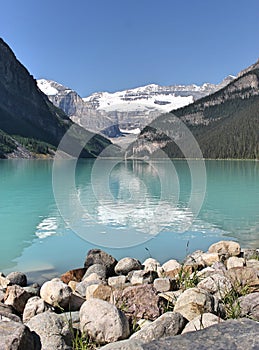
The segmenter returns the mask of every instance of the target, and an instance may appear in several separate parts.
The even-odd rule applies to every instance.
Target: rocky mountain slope
[[[29,158],[38,154],[53,154],[53,151],[58,145],[63,136],[73,123],[70,119],[64,112],[53,105],[45,95],[39,89],[36,82],[26,69],[16,58],[14,54],[7,44],[0,38],[0,158],[13,157],[24,157]],[[70,136],[71,143],[75,142],[79,143],[83,142],[86,137],[91,139],[83,150],[81,156],[88,157],[93,157],[99,154],[110,142],[102,136],[91,134],[82,128],[75,126],[74,132]],[[68,148],[63,150],[68,153],[73,154],[73,150]]]
[[[161,149],[170,157],[184,157],[182,152],[173,140],[177,140],[179,145],[182,135],[179,129],[179,121],[183,122],[187,126],[198,142],[204,158],[259,158],[259,60],[258,62],[240,73],[237,78],[228,85],[211,95],[204,97],[197,101],[189,105],[159,117],[152,123],[142,131],[137,141],[132,145],[128,151],[128,155],[133,156],[155,155]],[[184,146],[187,149],[188,157],[195,157],[192,147],[187,137]]]
[[[42,79],[38,81],[38,86],[48,97],[53,104],[62,109],[70,116],[72,120],[92,131],[97,132],[101,131],[108,136],[113,137],[120,135],[120,130],[125,131],[131,131],[137,129],[141,129],[162,113],[187,105],[198,99],[214,92],[223,87],[233,80],[234,76],[229,76],[217,85],[207,83],[200,86],[194,85],[183,85],[161,86],[153,84],[137,88],[113,93],[103,92],[95,93],[88,97],[82,98],[74,91],[59,84],[53,81]]]

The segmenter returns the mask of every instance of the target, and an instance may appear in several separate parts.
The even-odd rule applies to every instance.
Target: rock
[[[226,310],[225,306],[222,301],[222,300],[217,297],[218,296],[213,295],[214,303],[214,308],[212,312],[213,313],[217,316],[223,319],[227,318],[226,317]]]
[[[99,284],[92,284],[88,286],[86,290],[86,292],[85,299],[88,300],[94,298],[93,295],[93,294],[97,288],[98,288]]]
[[[153,340],[160,339],[164,337],[170,336],[174,336],[181,333],[187,322],[181,314],[173,312],[167,312],[158,318],[153,322],[132,335],[130,338],[131,339],[139,340],[144,343],[148,343]]]
[[[80,330],[80,320],[79,311],[72,311],[74,312],[69,311],[61,314],[59,316],[63,321],[71,326],[75,329]]]
[[[0,303],[0,322],[4,321],[8,321],[21,322],[21,321],[20,317],[14,314],[14,311],[12,307],[4,304],[2,303]]]
[[[0,350],[39,350],[40,348],[35,344],[36,339],[27,327],[21,323],[19,323],[12,321],[7,322],[5,321],[0,321]]]
[[[161,267],[160,263],[155,259],[153,258],[149,258],[145,260],[142,265],[144,266],[144,270],[147,271],[153,271],[157,272],[159,267]]]
[[[171,290],[172,284],[170,279],[168,278],[156,278],[154,282],[154,288],[155,288],[157,292],[166,292]]]
[[[102,281],[104,279],[100,277],[101,276],[96,273],[91,273],[91,274],[84,278],[83,279],[84,282],[98,281],[98,280]]]
[[[73,281],[69,281],[68,286],[70,287],[73,292],[75,292],[76,289],[78,284],[79,284],[79,282]]]
[[[240,310],[240,317],[248,317],[253,319],[259,321],[259,292],[254,292],[256,293],[251,293],[244,296],[239,297],[238,299]]]
[[[171,259],[163,264],[162,267],[163,271],[164,271],[166,276],[173,278],[177,275],[180,270],[181,270],[182,266],[180,263],[173,259]]]
[[[214,309],[214,299],[210,294],[203,290],[196,287],[192,288],[186,290],[180,295],[175,304],[174,311],[180,313],[189,321],[190,321],[199,315],[208,312],[213,313]]]
[[[0,273],[0,286],[5,289],[7,288],[10,282],[5,276],[3,273]]]
[[[137,270],[136,271],[132,271],[128,274],[128,278],[130,281],[132,285],[145,284],[150,284],[158,277],[157,272],[153,271]]]
[[[132,339],[128,339],[130,340],[124,340],[113,343],[106,345],[105,346],[100,348],[102,350],[143,350],[145,345],[142,346],[142,342],[138,340]]]
[[[114,302],[117,307],[122,309],[125,313],[127,317],[135,320],[143,318],[153,320],[160,316],[159,302],[159,298],[156,294],[156,292],[152,285],[144,284],[145,285],[131,286],[127,287],[123,290],[116,289],[113,293]]]
[[[241,255],[244,259],[248,260],[253,259],[257,259],[258,261],[259,257],[259,250],[257,249],[241,249]]]
[[[30,294],[26,292],[23,288],[17,285],[13,285],[8,287],[5,296],[5,304],[8,305],[12,306],[18,313],[22,314],[24,309],[25,305],[30,297]]]
[[[10,285],[18,285],[22,287],[26,287],[27,285],[27,278],[25,274],[21,272],[12,272],[5,277],[10,281],[9,284]]]
[[[222,262],[218,262],[214,263],[211,267],[214,269],[216,273],[220,273],[224,274],[227,270],[225,266]]]
[[[23,322],[26,323],[33,317],[38,314],[42,313],[46,311],[51,310],[51,306],[47,304],[44,300],[39,297],[36,296],[29,299],[26,304],[23,313]]]
[[[85,281],[85,280],[77,284],[75,292],[78,294],[83,298],[89,299],[92,295],[90,291],[94,289],[92,288],[94,287],[90,288],[89,287],[94,285],[95,287],[95,289],[98,285],[104,283],[100,280],[99,280]]]
[[[175,305],[176,301],[183,292],[182,290],[178,290],[176,291],[171,291],[160,293],[157,295],[160,297],[171,303],[173,305]]]
[[[79,268],[71,270],[70,270],[61,275],[60,280],[61,278],[61,281],[67,284],[71,281],[80,282],[82,279],[86,271],[86,268]]]
[[[214,264],[215,262],[219,262],[220,261],[220,257],[218,253],[204,253],[202,254],[201,255],[201,260],[204,261],[204,262],[206,266],[210,266]]]
[[[243,318],[245,319],[231,320],[214,325],[202,330],[160,339],[144,344],[137,340],[128,340],[106,345],[100,349],[104,350],[166,350],[170,349],[175,350],[208,350],[231,349],[240,350],[244,349],[249,350],[255,350],[259,348],[258,323],[254,321]]]
[[[136,349],[141,350],[162,350],[173,349],[180,350],[185,349],[204,350],[211,349],[215,350],[222,349],[243,349],[243,347],[250,350],[259,348],[258,327],[258,323],[255,322],[248,319],[241,319],[237,320],[230,320],[218,323],[196,332],[190,332],[176,336],[166,338],[144,344],[141,340],[132,339],[121,341],[115,343],[109,344],[101,348],[107,350],[111,349],[114,350],[132,350]],[[215,322],[217,320],[212,316]]]
[[[92,264],[86,271],[86,272],[83,277],[82,280],[84,280],[92,274],[94,273],[101,279],[105,280],[107,276],[107,270],[105,266],[101,264]]]
[[[100,284],[100,285],[96,286],[98,287],[93,291],[93,298],[95,298],[100,299],[105,301],[110,302],[112,297],[112,288],[109,286]]]
[[[140,262],[136,259],[128,257],[122,258],[124,259],[119,260],[115,267],[115,273],[118,275],[127,275],[130,271],[135,270],[141,270],[142,266]]]
[[[217,273],[215,269],[210,266],[208,267],[207,267],[199,271],[198,270],[196,275],[199,279],[200,280],[210,276],[216,273]]]
[[[253,259],[248,260],[246,262],[246,266],[251,268],[259,270],[259,260]]]
[[[216,243],[215,243],[210,246],[208,251],[210,252],[208,253],[217,253],[221,256],[219,257],[228,258],[231,256],[236,256],[240,255],[241,249],[239,243],[232,241],[221,241]]]
[[[84,267],[88,269],[91,265],[96,264],[100,264],[106,267],[107,271],[107,277],[113,276],[114,274],[114,268],[117,263],[117,260],[110,255],[103,251],[99,249],[93,249],[88,252],[84,265]]]
[[[255,269],[248,267],[238,267],[234,268],[231,268],[231,269],[227,271],[226,275],[230,280],[232,284],[239,293],[242,294],[244,288],[249,290],[251,292],[255,291],[259,291],[259,280],[258,273]]]
[[[217,324],[221,322],[224,322],[224,320],[215,315],[211,313],[205,313],[198,316],[188,323],[183,330],[182,333],[183,334],[190,332],[191,332],[204,329],[215,324]]]
[[[192,270],[197,270],[205,267],[206,265],[205,261],[202,258],[204,252],[200,250],[198,250],[190,254],[185,258],[184,262],[184,266],[188,266],[192,267]]]
[[[233,288],[231,282],[228,278],[223,275],[214,273],[214,274],[204,279],[197,284],[197,287],[206,291],[211,294],[217,295],[216,296],[221,299],[224,298],[227,293]]]
[[[1,288],[0,290],[0,302],[3,302],[4,300],[5,293]]]
[[[129,324],[127,319],[123,312],[115,307],[115,306],[105,301],[97,299],[90,299],[83,304],[80,310],[80,325],[81,331],[89,336],[95,342],[99,344],[103,344],[108,342],[114,342],[118,340],[127,338],[129,335]]]
[[[243,267],[245,263],[245,260],[243,258],[239,258],[235,256],[232,256],[227,259],[226,264],[228,270],[232,268],[239,267]]]
[[[172,279],[173,280],[179,280],[179,276],[189,276],[192,274],[193,270],[196,271],[196,265],[184,265],[179,269],[177,269],[169,271],[164,272],[162,276],[159,277],[167,277]]]
[[[140,329],[141,329],[153,323],[154,322],[146,319],[141,319],[139,320],[138,320],[136,324],[138,325]]]
[[[4,312],[5,311],[0,311],[0,322],[5,321],[10,321],[17,322],[21,323],[22,322],[20,317],[12,313]]]
[[[110,277],[108,279],[108,285],[115,288],[121,287],[125,285],[126,280],[126,276],[122,275],[118,276],[116,276]]]
[[[62,350],[72,350],[72,336],[68,324],[63,318],[56,314],[52,312],[47,311],[47,312],[42,313],[35,316],[30,319],[27,324],[31,332],[35,332],[39,336],[41,345],[41,350],[59,349]]]
[[[26,292],[30,294],[31,297],[35,296],[39,296],[40,294],[40,287],[38,283],[34,283],[34,284],[24,287],[23,288]]]
[[[84,303],[85,299],[78,295],[74,293],[73,292],[70,296],[69,305],[69,311],[70,311],[74,312],[79,311],[80,308],[83,303]]]
[[[70,287],[59,279],[53,279],[50,281],[48,281],[43,284],[41,288],[40,293],[41,298],[49,304],[55,307],[66,309],[69,305],[70,297],[72,293],[72,291]]]

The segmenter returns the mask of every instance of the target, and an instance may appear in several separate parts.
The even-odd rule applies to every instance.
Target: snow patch
[[[52,96],[58,94],[58,90],[51,85],[51,82],[44,79],[39,79],[41,80],[37,80],[37,84],[39,88],[42,92],[48,96]]]

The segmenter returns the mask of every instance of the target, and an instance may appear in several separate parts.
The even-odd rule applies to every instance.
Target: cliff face
[[[37,83],[40,89],[47,95],[49,100],[56,106],[64,111],[74,122],[91,131],[97,133],[101,133],[109,137],[116,137],[120,135],[120,131],[116,121],[108,116],[106,113],[102,113],[93,108],[91,103],[85,102],[76,92],[57,83],[53,81],[49,81],[44,79],[40,79]]]
[[[143,130],[135,144],[130,147],[128,151],[128,155],[133,156],[154,155],[161,148],[170,157],[184,157],[181,151],[172,140],[176,137],[180,137],[176,130],[177,118],[187,126],[198,142],[204,158],[259,158],[259,72],[258,63],[241,72],[237,78],[225,87],[211,95],[203,98],[185,107],[175,110],[168,114],[163,115],[159,117]],[[191,156],[193,151],[189,150]]]
[[[0,142],[2,144],[1,153],[3,157],[8,149],[8,154],[11,148],[14,151],[17,147],[3,147],[5,143],[6,135],[15,139],[19,143],[21,139],[31,139],[46,143],[54,147],[58,146],[61,139],[68,129],[73,123],[63,111],[55,107],[43,93],[39,89],[36,82],[26,69],[17,59],[7,44],[0,38],[0,129],[3,133]],[[109,144],[109,141],[99,136],[92,135],[91,146],[91,151],[84,149],[82,155],[88,157],[95,156],[104,146]],[[96,153],[94,145],[96,143]],[[79,133],[83,133],[82,129]]]
[[[42,79],[38,80],[38,86],[48,97],[51,102],[66,112],[73,121],[95,132],[101,132],[110,137],[115,137],[120,135],[120,129],[130,131],[138,128],[142,129],[162,113],[184,106],[198,99],[216,91],[230,83],[235,77],[229,76],[218,85],[206,83],[200,86],[194,85],[183,85],[161,86],[154,84],[112,93],[104,92],[98,92],[82,99],[76,92],[53,81]]]

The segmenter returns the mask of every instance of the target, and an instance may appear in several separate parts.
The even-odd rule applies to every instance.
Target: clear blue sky
[[[163,85],[211,82],[216,83],[222,80],[227,74],[235,74],[258,59],[259,55],[259,0],[253,0],[128,0],[10,0],[1,2],[0,19],[0,35],[11,47],[19,59],[29,70],[34,77],[52,79],[72,88],[84,97],[95,91],[114,91],[154,83]]]

